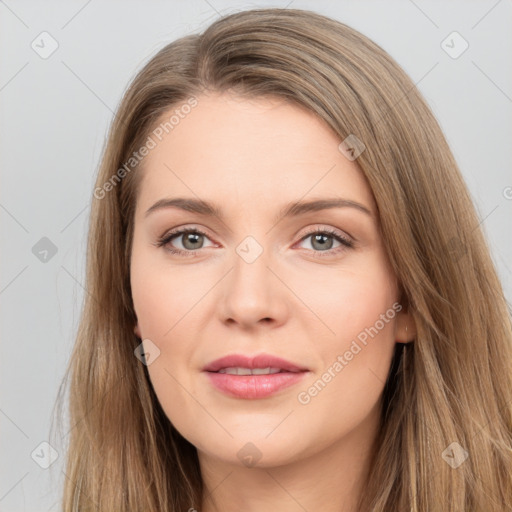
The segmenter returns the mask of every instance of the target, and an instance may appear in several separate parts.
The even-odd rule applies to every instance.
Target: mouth
[[[215,372],[221,372],[236,375],[265,374],[271,374],[285,372],[297,372],[308,371],[308,368],[302,366],[291,362],[279,357],[268,354],[261,354],[254,356],[249,356],[241,354],[231,354],[215,360],[204,367],[202,371]]]
[[[270,367],[264,368],[256,368],[232,367],[224,368],[212,373],[219,373],[233,375],[268,375],[280,373],[296,373],[298,372],[293,372],[279,368],[274,368]]]
[[[229,396],[244,399],[260,399],[269,397],[284,389],[294,385],[301,381],[310,370],[280,358],[266,354],[262,354],[252,358],[244,355],[230,355],[212,362],[203,369],[210,381],[216,389]]]

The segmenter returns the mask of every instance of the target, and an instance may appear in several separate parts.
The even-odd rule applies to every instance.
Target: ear
[[[411,314],[406,311],[400,311],[397,315],[395,323],[395,339],[397,343],[409,343],[413,341],[416,337],[417,333],[415,320]]]

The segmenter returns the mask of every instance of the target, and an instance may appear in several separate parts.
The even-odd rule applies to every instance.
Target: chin
[[[248,434],[239,436],[233,433],[234,437],[225,443],[219,444],[219,440],[215,439],[204,441],[200,445],[207,448],[202,455],[209,459],[213,458],[222,461],[227,464],[245,467],[249,469],[256,468],[262,469],[283,466],[294,462],[306,456],[298,446],[299,440],[289,436],[285,440],[276,438],[272,440],[266,438],[261,432],[257,435]],[[199,453],[203,449],[197,444]],[[212,446],[216,446],[214,450],[210,450]]]

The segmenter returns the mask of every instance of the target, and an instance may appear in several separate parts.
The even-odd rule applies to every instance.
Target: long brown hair
[[[136,321],[131,295],[129,272],[135,206],[142,163],[132,157],[171,108],[200,100],[202,91],[232,91],[248,97],[277,96],[316,113],[343,140],[352,133],[367,147],[356,160],[372,190],[378,209],[383,240],[403,293],[403,299],[415,319],[417,335],[413,343],[396,352],[385,389],[381,425],[371,470],[360,504],[360,511],[511,511],[512,501],[512,338],[510,314],[468,191],[436,119],[409,77],[381,47],[347,25],[312,12],[288,9],[254,9],[230,15],[213,22],[202,34],[186,36],[164,47],[146,64],[127,89],[113,121],[96,182],[90,218],[85,301],[75,345],[66,374],[70,376],[70,426],[63,505],[64,511],[182,511],[201,507],[204,496],[196,449],[175,430],[161,409],[145,367],[133,354],[140,341],[132,331]]]

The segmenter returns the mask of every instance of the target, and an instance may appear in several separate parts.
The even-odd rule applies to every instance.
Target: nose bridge
[[[235,247],[235,254],[233,260],[233,268],[225,282],[226,292],[224,296],[225,316],[242,323],[254,323],[264,318],[276,319],[282,315],[284,303],[281,290],[279,290],[279,281],[268,267],[272,265],[270,259],[270,250],[257,240],[256,236],[248,235]]]
[[[264,302],[264,296],[269,295],[274,283],[270,282],[273,276],[268,267],[270,264],[269,258],[270,252],[268,246],[265,247],[253,235],[247,235],[235,248],[236,257],[234,259],[234,267],[232,277],[232,286],[236,286],[236,293],[242,292],[245,297],[252,297],[259,302]]]
[[[263,236],[258,234],[258,238],[261,240],[261,244],[255,236],[251,235],[247,235],[236,247],[235,251],[241,260],[248,265],[251,265],[261,258],[264,253],[268,254],[268,247],[266,251],[263,245],[265,242],[262,240]],[[265,256],[264,260],[268,259]]]

